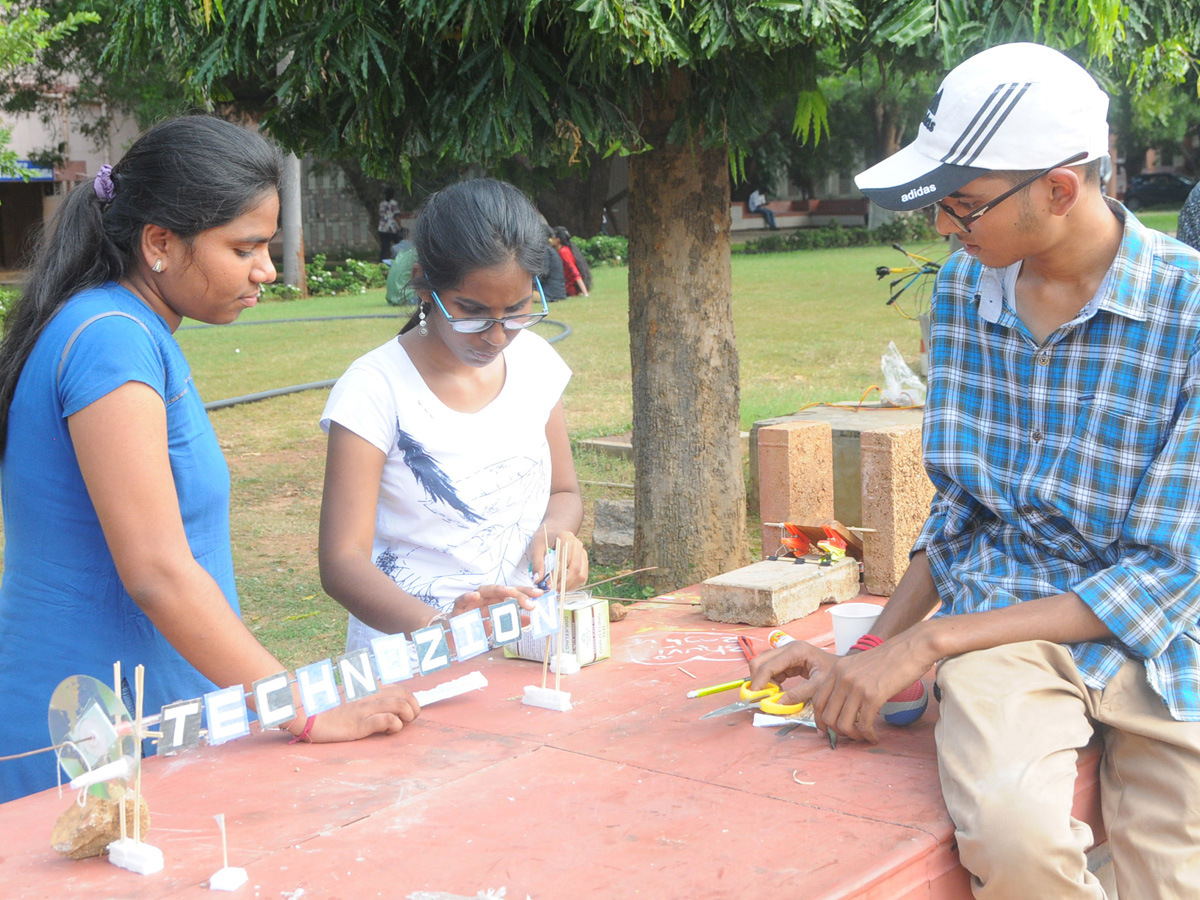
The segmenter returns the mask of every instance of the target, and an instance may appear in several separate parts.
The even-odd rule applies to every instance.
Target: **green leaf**
[[[818,89],[801,91],[797,99],[796,108],[793,124],[793,132],[806,143],[811,137],[814,144],[819,143],[822,130],[828,133],[829,129],[827,102],[822,92]]]

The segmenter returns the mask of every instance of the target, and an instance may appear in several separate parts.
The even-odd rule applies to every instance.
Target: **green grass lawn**
[[[915,368],[918,355],[919,327],[886,304],[888,289],[873,276],[876,265],[904,262],[893,249],[878,247],[733,257],[734,310],[742,384],[741,427],[747,430],[755,420],[788,413],[812,402],[857,399],[880,381],[880,357],[892,339]],[[324,460],[324,440],[317,423],[329,391],[313,390],[212,412],[212,419],[233,476],[232,530],[236,571],[245,620],[289,668],[342,652],[346,612],[321,592],[316,562],[317,528]],[[245,313],[236,325],[217,328],[185,328],[176,333],[202,396],[209,401],[338,377],[355,358],[394,336],[407,315],[386,305],[381,289],[354,296],[267,303]],[[552,304],[550,318],[570,327],[571,334],[555,346],[575,373],[563,399],[573,439],[628,432],[631,420],[627,269],[606,267],[596,269],[593,295]],[[599,496],[628,497],[633,475],[630,462],[578,449],[575,458],[584,489],[587,516],[581,533],[588,538],[592,503]],[[381,314],[378,318],[254,325],[268,320]],[[920,296],[914,288],[897,305],[911,314]],[[627,596],[636,591],[606,584],[605,594]],[[545,322],[536,328],[548,338],[562,329]],[[925,255],[940,256],[945,251],[934,247]]]
[[[1148,227],[1173,235],[1177,228],[1179,213],[1179,209],[1153,209],[1151,210],[1142,210],[1136,213],[1139,220]]]

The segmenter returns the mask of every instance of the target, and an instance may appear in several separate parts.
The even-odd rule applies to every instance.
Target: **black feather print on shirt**
[[[428,497],[445,504],[458,512],[467,520],[477,524],[483,520],[468,506],[460,500],[450,480],[424,448],[422,444],[401,428],[397,419],[397,449],[402,453],[404,462],[412,472],[415,479],[425,491]]]

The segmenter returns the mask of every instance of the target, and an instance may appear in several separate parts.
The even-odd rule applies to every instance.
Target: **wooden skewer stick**
[[[125,800],[127,793],[126,789],[123,785],[120,787],[119,804],[119,816],[121,836],[121,840],[124,841],[127,839],[127,824],[125,806]]]
[[[581,590],[586,590],[623,578],[629,577],[633,575],[657,569],[657,566],[649,566],[642,568],[636,569],[593,582],[584,586]]]
[[[558,584],[558,605],[559,625],[556,658],[556,668],[555,691],[560,690],[565,623],[566,572],[568,561],[567,556],[569,552],[562,545],[560,540],[556,540],[556,572]]]
[[[119,819],[121,839],[123,842],[127,837],[127,824],[125,812],[125,804],[124,799],[126,791],[123,785],[120,791]],[[121,663],[119,659],[114,661],[113,666],[113,687],[115,696],[119,699],[121,698]]]
[[[140,843],[141,833],[140,825],[141,785],[141,761],[143,704],[144,666],[140,664],[135,668],[135,696],[136,718],[134,731],[135,745],[135,751],[134,758],[137,765],[134,815],[134,843]],[[122,809],[124,804],[122,799]]]
[[[216,820],[219,830],[222,844],[223,868],[228,868],[228,859],[225,820],[225,815],[222,813],[214,815],[214,819]]]
[[[551,636],[547,635],[545,639],[543,658],[543,674],[542,687],[544,690],[547,686],[549,661],[551,646]],[[547,551],[549,548],[548,535],[544,522],[543,525],[543,531],[544,543]],[[545,572],[544,577],[549,575],[549,572]],[[556,555],[556,566],[557,564],[557,553]]]

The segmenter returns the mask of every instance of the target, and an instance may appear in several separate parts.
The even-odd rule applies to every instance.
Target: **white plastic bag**
[[[882,357],[882,369],[884,377],[884,385],[881,392],[884,405],[898,407],[924,406],[926,389],[924,384],[906,363],[894,342],[889,342],[889,347]]]

